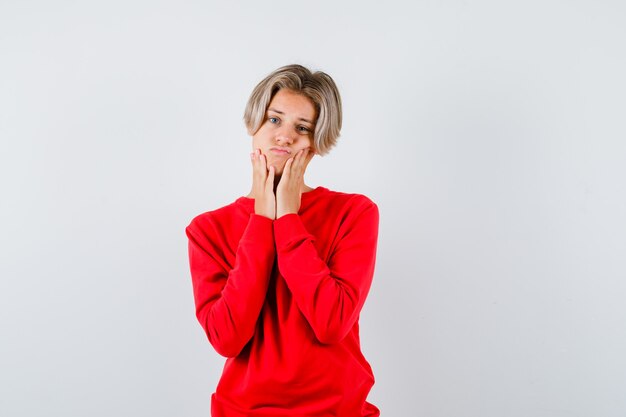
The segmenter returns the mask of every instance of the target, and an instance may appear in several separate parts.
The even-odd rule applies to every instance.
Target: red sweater
[[[299,214],[288,214],[274,220],[255,214],[253,198],[241,197],[225,207],[196,216],[186,229],[197,319],[205,330],[209,341],[218,353],[227,358],[220,381],[211,399],[212,417],[301,417],[372,417],[380,415],[379,409],[365,400],[375,381],[371,368],[361,351],[358,320],[372,281],[375,264],[379,216],[376,204],[363,195],[335,192],[323,187],[302,194]]]

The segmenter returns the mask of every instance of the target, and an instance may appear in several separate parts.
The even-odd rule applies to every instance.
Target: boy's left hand
[[[288,159],[283,170],[280,181],[276,190],[276,219],[286,214],[294,213],[298,213],[300,207],[302,190],[304,186],[304,173],[310,161],[315,154],[309,147],[301,150],[293,157]]]

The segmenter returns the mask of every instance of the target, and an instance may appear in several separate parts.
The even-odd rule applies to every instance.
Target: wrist
[[[281,211],[277,211],[276,216],[277,219],[285,215],[290,214],[297,214],[297,211],[293,210],[279,210]]]
[[[291,214],[296,214],[298,213],[290,212],[285,212],[287,213],[277,214],[276,220]]]

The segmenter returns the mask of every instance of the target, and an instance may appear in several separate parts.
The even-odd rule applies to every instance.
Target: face
[[[290,157],[294,157],[299,150],[309,148],[313,152],[313,134],[317,115],[313,102],[308,98],[291,90],[281,89],[273,97],[266,112],[265,119],[258,130],[253,136],[253,149],[260,149],[267,159],[268,166],[273,165],[278,176],[282,173],[285,163]]]

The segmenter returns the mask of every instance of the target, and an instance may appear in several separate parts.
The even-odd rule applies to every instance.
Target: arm
[[[319,256],[313,242],[314,237],[307,232],[298,214],[291,213],[274,220],[274,230],[279,268],[300,310],[311,326],[318,340],[323,343],[335,343],[343,339],[353,327],[359,316],[372,282],[375,264],[379,217],[378,208],[374,203],[368,200],[368,205],[353,208],[359,211],[339,229],[340,239],[327,264]]]
[[[228,266],[222,255],[222,249],[215,246],[206,234],[212,231],[204,232],[193,222],[185,229],[189,240],[189,258],[196,309],[196,316],[206,333],[209,341],[219,354],[226,357],[236,357],[253,336],[260,311],[264,303],[275,256],[275,251],[272,227],[272,220],[260,215],[252,214],[239,243],[233,268],[228,271]]]

